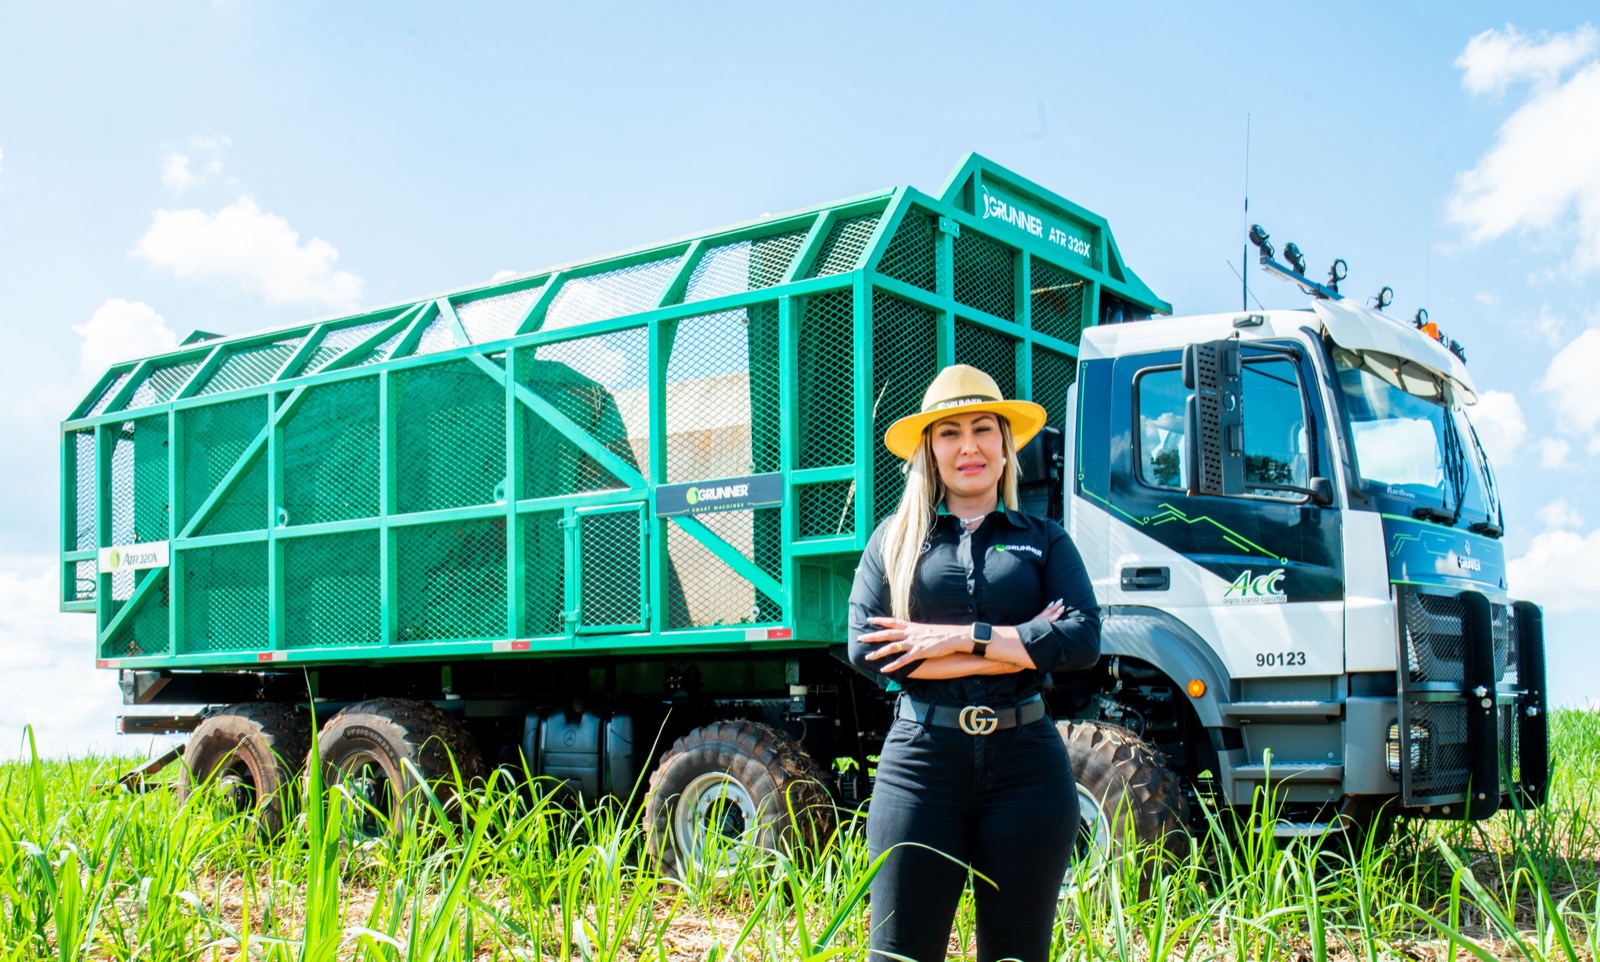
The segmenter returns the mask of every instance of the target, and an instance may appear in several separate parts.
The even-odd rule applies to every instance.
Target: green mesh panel
[[[774,302],[747,307],[747,330],[749,341],[749,398],[752,470],[756,472],[776,472],[781,466],[781,439],[779,428],[781,346],[778,335],[778,305]]]
[[[170,536],[168,502],[168,420],[166,414],[124,422],[111,430],[113,438],[110,491],[111,523],[111,545],[167,540]],[[132,595],[138,572],[124,569],[112,575],[113,612]]]
[[[308,389],[302,403],[284,424],[282,504],[290,524],[299,525],[377,516],[379,508],[379,467],[378,378],[364,377]]]
[[[648,331],[642,327],[523,349],[517,355],[519,381],[577,425],[580,430],[648,478],[649,465]],[[524,405],[519,411],[523,499],[627,487],[623,482]]]
[[[1075,359],[1040,346],[1034,346],[1032,352],[1033,400],[1046,408],[1049,425],[1065,429],[1066,404],[1068,392],[1076,377],[1076,363]]]
[[[103,413],[131,376],[131,372],[122,372],[116,376],[96,398],[94,402],[85,413],[84,417],[91,417]]]
[[[411,356],[425,355],[450,350],[458,346],[454,333],[448,320],[443,315],[437,315],[425,327]]]
[[[994,378],[1003,396],[1009,398],[1017,398],[1016,365],[1016,350],[1017,340],[985,327],[958,321],[955,327],[955,362],[973,365]]]
[[[258,397],[182,410],[178,414],[181,469],[179,484],[182,523],[185,527],[247,450],[268,422],[268,399]],[[266,453],[259,449],[254,464],[233,485],[202,529],[205,534],[218,534],[267,528]]]
[[[396,406],[397,506],[404,513],[493,503],[501,498],[506,475],[505,388],[468,361],[461,360],[398,371],[391,377],[392,401]]]
[[[394,319],[388,318],[338,328],[324,332],[316,347],[301,369],[300,374],[314,373],[324,367],[331,361],[370,337],[375,335]]]
[[[855,269],[869,241],[881,214],[874,213],[837,221],[828,233],[816,258],[810,273],[810,277],[821,277],[845,272]]]
[[[675,482],[746,475],[756,469],[751,435],[756,422],[766,431],[775,433],[777,418],[775,371],[770,363],[763,366],[764,376],[757,381],[751,369],[750,345],[756,335],[750,315],[744,309],[683,319],[676,324],[666,371],[667,481]]]
[[[268,571],[268,545],[263,542],[187,550],[182,555],[183,638],[180,653],[257,651],[269,648],[267,575]]]
[[[931,292],[936,290],[935,226],[937,218],[913,208],[906,213],[880,260],[877,271],[885,275]]]
[[[954,296],[956,300],[1000,318],[1015,320],[1015,256],[1012,251],[974,230],[966,229],[953,239]]]
[[[580,624],[587,628],[610,627],[641,627],[643,622],[644,574],[642,556],[641,512],[636,508],[586,513],[578,514],[581,565],[580,578]]]
[[[702,543],[673,520],[667,526],[669,564],[674,575],[668,584],[667,628],[682,628],[748,624],[780,620],[783,612],[780,603],[760,591],[707,549]]]
[[[540,330],[554,330],[590,322],[644,312],[654,308],[677,271],[682,255],[674,256],[571,279],[563,282],[548,306]]]
[[[696,516],[697,519],[775,580],[782,580],[782,560],[779,540],[781,509],[776,507],[747,510],[708,512]]]
[[[1034,330],[1067,343],[1075,345],[1079,342],[1086,302],[1087,282],[1034,257],[1030,267],[1031,325]]]
[[[166,572],[156,574],[160,581],[146,596],[142,604],[102,646],[101,657],[113,658],[170,654],[170,622],[169,618],[170,580]],[[129,576],[129,594],[132,590],[132,575],[146,576],[150,572],[125,572]]]
[[[506,561],[507,546],[504,517],[463,522],[409,526],[394,528],[397,576],[398,642],[458,639],[489,639],[505,637],[507,624]]]
[[[690,302],[766,288],[780,284],[809,231],[803,229],[795,231],[715,246],[706,251],[696,265],[687,284],[683,300]]]
[[[65,587],[64,596],[68,601],[91,602],[96,599],[98,587],[97,564],[95,560],[68,562],[64,568]]]
[[[923,394],[937,372],[937,332],[935,314],[931,311],[875,290],[873,297],[873,372],[873,409],[872,446],[875,520],[880,520],[895,508],[903,492],[902,461],[886,450],[881,440],[889,424],[900,417],[919,410]]]
[[[561,511],[545,511],[525,514],[518,519],[523,540],[524,604],[521,621],[523,634],[532,636],[564,634],[566,537]]]
[[[854,533],[855,481],[837,481],[800,486],[797,496],[797,530],[799,538],[829,537]]]
[[[377,345],[373,347],[358,359],[345,366],[352,368],[366,366],[382,362],[391,358],[405,336],[408,326],[403,324],[399,329]]]
[[[135,389],[122,410],[131,410],[165,402],[171,399],[199,368],[205,359],[199,357],[153,366]]]
[[[272,343],[238,348],[229,351],[196,395],[205,396],[256,386],[270,381],[297,350],[304,338],[293,338]]]
[[[856,426],[854,416],[854,309],[851,291],[837,291],[806,298],[800,313],[797,356],[799,445],[796,465],[801,468],[849,464],[853,462]]]
[[[283,539],[284,643],[290,648],[380,644],[382,640],[380,539],[378,531],[364,531],[318,536]]]
[[[454,308],[471,344],[479,344],[512,337],[542,290],[542,285],[526,289],[454,304]]]
[[[98,486],[97,482],[94,431],[87,430],[72,433],[73,471],[72,487],[74,494],[74,534],[72,541],[75,550],[90,550],[96,548],[96,510]]]

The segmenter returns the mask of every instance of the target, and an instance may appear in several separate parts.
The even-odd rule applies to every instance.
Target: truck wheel
[[[1176,777],[1162,753],[1127,728],[1102,721],[1070,720],[1056,722],[1066,746],[1077,785],[1077,802],[1081,820],[1075,860],[1066,878],[1067,889],[1084,885],[1100,877],[1131,842],[1138,846],[1153,845],[1158,852],[1175,855],[1186,832],[1187,804]]]
[[[485,765],[472,737],[456,718],[432,704],[407,699],[381,698],[354,703],[336,714],[323,727],[317,742],[324,786],[342,786],[356,806],[349,816],[353,834],[377,838],[399,824],[408,812],[426,809],[427,803],[416,790],[420,780],[430,785],[438,798],[447,803],[454,799],[456,771],[464,784],[482,775]]]
[[[786,843],[816,844],[831,834],[833,811],[821,768],[790,736],[770,726],[742,719],[704,725],[677,739],[651,776],[644,814],[648,852],[659,859],[664,873],[682,878],[725,875],[751,847],[771,850]]]
[[[309,718],[304,711],[289,705],[274,703],[242,703],[229,706],[204,718],[195,728],[185,748],[179,779],[180,797],[186,799],[198,791],[213,793],[237,811],[253,811],[260,833],[271,837],[283,829],[284,815],[295,778],[308,750],[310,738]]]

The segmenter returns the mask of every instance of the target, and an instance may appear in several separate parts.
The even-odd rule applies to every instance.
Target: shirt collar
[[[1021,530],[1026,530],[1028,526],[1021,512],[1004,507],[1002,503],[992,514],[999,514],[1014,528]],[[953,516],[941,499],[937,507],[937,516]]]

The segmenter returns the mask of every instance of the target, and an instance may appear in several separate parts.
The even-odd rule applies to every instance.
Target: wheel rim
[[[388,827],[385,821],[393,815],[394,787],[387,770],[376,756],[368,752],[358,751],[349,754],[336,763],[337,783],[354,803],[346,816],[347,829],[353,834],[365,838],[374,838],[384,835]]]
[[[748,790],[736,779],[726,773],[712,772],[695,777],[679,797],[672,811],[672,841],[690,873],[720,877],[730,872],[758,830],[756,805]]]
[[[246,764],[234,758],[218,770],[211,781],[210,789],[211,794],[232,812],[249,812],[255,808],[257,792],[254,775]]]
[[[1076,790],[1079,819],[1079,826],[1072,859],[1060,893],[1064,899],[1070,897],[1078,890],[1090,886],[1104,874],[1111,855],[1111,826],[1101,802],[1080,783]]]

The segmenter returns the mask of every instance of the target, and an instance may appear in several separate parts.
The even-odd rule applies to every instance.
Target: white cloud
[[[1591,27],[1536,43],[1525,40],[1508,28],[1507,33],[1489,32],[1473,39],[1457,63],[1464,69],[1463,83],[1474,92],[1500,89],[1516,78],[1538,80],[1527,99],[1501,126],[1496,143],[1472,170],[1460,174],[1448,208],[1452,219],[1464,225],[1473,241],[1491,240],[1515,229],[1565,228],[1574,220],[1577,238],[1572,265],[1578,269],[1600,268],[1600,63],[1591,59],[1600,38]],[[1573,66],[1578,69],[1562,83],[1556,80]]]
[[[146,304],[113,298],[107,301],[94,313],[86,324],[74,326],[73,330],[83,338],[79,348],[79,379],[86,382],[94,380],[113,364],[129,359],[160,353],[178,347],[179,340],[175,332],[168,327],[162,317]]]
[[[180,192],[201,182],[201,178],[194,174],[189,167],[189,156],[179,152],[172,152],[167,155],[163,162],[162,173],[162,181],[167,187],[175,192]]]
[[[1570,453],[1570,444],[1564,440],[1548,438],[1536,442],[1540,455],[1541,467],[1550,470],[1565,468],[1568,464],[1568,457]]]
[[[1526,421],[1516,397],[1512,393],[1498,390],[1486,390],[1479,397],[1479,403],[1470,409],[1470,417],[1492,463],[1504,465],[1511,463],[1512,457],[1525,438],[1527,431]]]
[[[310,305],[344,310],[357,305],[363,282],[357,275],[334,268],[339,250],[318,237],[301,244],[300,237],[282,216],[263,212],[251,196],[245,195],[212,215],[198,209],[156,210],[149,228],[130,253],[153,265],[169,269],[179,278],[198,277],[231,281],[248,293],[259,294],[272,303]]]
[[[1511,83],[1522,80],[1548,84],[1569,69],[1592,55],[1600,38],[1592,26],[1586,25],[1572,32],[1551,37],[1541,34],[1539,39],[1524,38],[1509,23],[1504,32],[1490,29],[1472,38],[1454,64],[1463,70],[1462,85],[1471,93],[1501,92]]]
[[[199,150],[205,150],[218,151],[232,145],[231,138],[225,134],[212,131],[192,135],[187,141],[190,147]]]
[[[1555,611],[1600,610],[1600,594],[1594,591],[1596,573],[1600,571],[1600,528],[1585,535],[1565,530],[1548,531],[1535,536],[1525,554],[1508,562],[1508,588],[1513,596],[1527,598]]]
[[[517,277],[520,272],[508,269],[495,272],[490,279],[492,283],[497,283]]]
[[[1536,512],[1548,530],[1566,530],[1581,527],[1582,523],[1582,516],[1564,499],[1558,499],[1547,504]]]
[[[1570,433],[1586,433],[1594,430],[1600,423],[1600,393],[1594,389],[1595,372],[1600,369],[1600,328],[1589,328],[1562,348],[1552,359],[1544,376],[1536,385],[1539,390],[1553,395],[1553,403],[1560,426]]]

